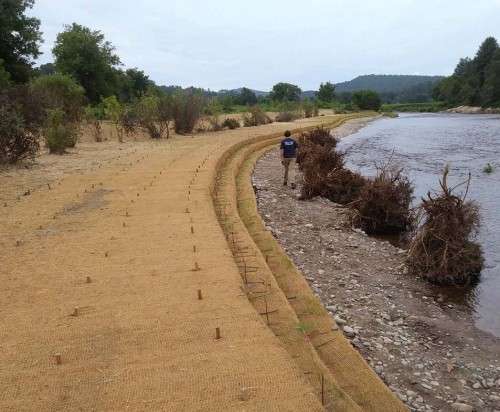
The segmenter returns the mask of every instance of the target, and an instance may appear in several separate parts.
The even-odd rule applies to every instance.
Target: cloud
[[[460,57],[473,54],[482,40],[489,35],[500,37],[500,27],[497,23],[499,0],[456,1],[404,0],[373,1],[319,0],[300,1],[290,0],[239,2],[227,0],[198,1],[194,0],[153,0],[110,2],[98,0],[38,0],[32,13],[41,19],[45,38],[43,62],[51,60],[51,49],[56,36],[65,24],[76,22],[102,31],[115,46],[126,67],[138,67],[146,71],[157,83],[204,86],[214,89],[238,87],[242,85],[268,90],[274,83],[284,80],[298,83],[303,89],[314,88],[324,80],[341,81],[366,73],[407,73],[446,74],[451,72]]]

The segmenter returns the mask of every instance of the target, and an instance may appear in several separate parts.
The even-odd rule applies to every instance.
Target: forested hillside
[[[488,37],[481,45],[474,58],[465,57],[460,60],[452,76],[446,78],[441,81],[436,88],[434,94],[434,98],[456,106],[461,105],[491,107],[500,107],[500,48],[496,39],[492,37]]]
[[[360,90],[372,90],[378,93],[385,103],[418,102],[426,102],[432,100],[432,92],[435,86],[444,77],[438,76],[400,75],[373,75],[367,75],[359,76],[352,80],[336,84],[336,92],[341,95],[350,93]]]

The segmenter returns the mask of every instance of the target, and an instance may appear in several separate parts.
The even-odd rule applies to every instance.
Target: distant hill
[[[219,95],[238,95],[242,92],[243,87],[235,89],[227,90],[225,89],[217,91]],[[270,92],[262,91],[253,89],[249,89],[254,92],[257,97],[265,96],[269,95]]]
[[[336,93],[351,92],[367,89],[373,90],[379,93],[391,93],[398,94],[404,91],[424,83],[432,83],[434,84],[444,78],[441,76],[431,76],[409,75],[376,75],[373,74],[369,75],[358,76],[352,80],[336,84]]]

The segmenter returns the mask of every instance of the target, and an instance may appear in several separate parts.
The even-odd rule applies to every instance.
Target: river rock
[[[348,326],[344,326],[343,329],[344,334],[348,337],[350,338],[354,338],[356,335],[356,333],[354,329]]]
[[[473,412],[474,408],[472,406],[462,403],[453,403],[451,406],[454,411],[461,412]]]
[[[346,325],[347,321],[343,319],[337,315],[334,318],[335,322],[340,326],[342,326]]]

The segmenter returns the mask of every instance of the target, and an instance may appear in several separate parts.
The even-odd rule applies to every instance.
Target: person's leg
[[[296,185],[296,160],[297,159],[294,158],[290,159],[289,170],[289,177],[291,184],[292,189],[295,189]]]
[[[286,186],[288,182],[289,169],[290,163],[290,159],[286,158],[283,160],[284,172],[284,186]]]

